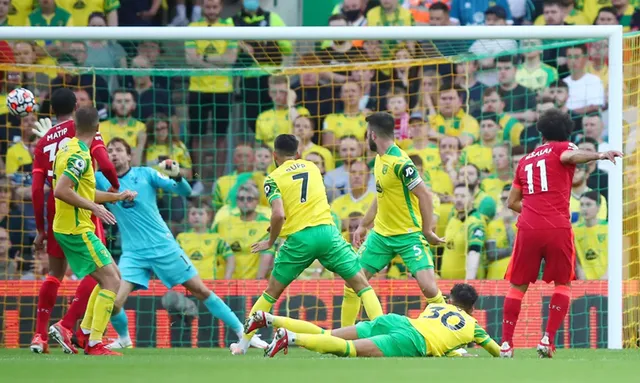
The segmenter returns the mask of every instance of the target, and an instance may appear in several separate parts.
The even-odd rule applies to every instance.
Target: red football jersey
[[[43,137],[38,141],[34,153],[33,172],[41,171],[45,172],[47,181],[52,184],[53,173],[52,169],[56,154],[61,145],[62,145],[75,136],[75,122],[71,119],[56,125]],[[92,152],[97,146],[104,146],[104,143],[99,132],[98,132],[92,143],[90,150]]]
[[[522,202],[522,210],[517,223],[519,229],[529,229],[571,228],[569,204],[575,165],[564,165],[560,159],[561,154],[567,150],[576,150],[574,143],[566,142],[550,142],[542,145],[520,160],[518,165],[513,183],[513,187],[521,189],[523,197]]]

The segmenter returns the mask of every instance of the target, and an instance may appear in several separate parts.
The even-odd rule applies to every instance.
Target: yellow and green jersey
[[[270,216],[258,212],[255,220],[248,221],[241,219],[241,214],[239,211],[231,214],[226,218],[215,224],[213,228],[213,232],[218,233],[229,245],[235,257],[235,270],[233,275],[233,279],[256,279],[259,267],[261,256],[267,254],[274,255],[274,249],[269,249],[259,254],[251,253],[251,246],[252,244],[260,241],[268,236],[267,230],[270,225]]]
[[[234,172],[231,174],[223,176],[217,179],[214,185],[213,199],[212,203],[217,212],[222,206],[231,202],[227,200],[231,190],[236,184],[238,180],[238,172]],[[259,186],[264,183],[265,175],[257,171],[252,174],[251,178],[259,188],[257,189],[262,190]],[[267,199],[263,192],[260,192],[260,205],[264,206],[268,206]]]
[[[411,191],[423,182],[422,178],[415,166],[407,154],[394,144],[382,155],[377,155],[375,160],[374,173],[376,183],[377,199],[378,206],[373,229],[377,233],[384,236],[391,236],[417,232],[421,232],[422,220],[418,199]]]
[[[132,148],[137,148],[138,144],[138,136],[140,132],[146,131],[146,125],[134,118],[128,118],[121,124],[118,119],[114,118],[100,123],[100,131],[106,146],[114,138],[118,137],[124,139]]]
[[[272,148],[273,148],[275,138],[279,135],[284,134],[292,134],[293,128],[293,122],[290,118],[290,111],[289,107],[284,109],[271,109],[260,113],[256,121],[256,140],[265,144]],[[310,112],[305,107],[298,107],[297,111],[300,116],[309,116]]]
[[[608,266],[608,227],[606,221],[600,220],[597,224],[591,227],[587,227],[583,221],[573,225],[576,253],[581,267],[585,274],[587,280],[597,280],[606,275]]]
[[[443,279],[465,279],[466,275],[466,261],[467,255],[470,250],[475,250],[481,253],[483,251],[486,234],[486,225],[484,217],[477,210],[473,210],[461,220],[456,213],[449,219],[445,233],[446,245],[442,259],[441,270],[440,274]]]
[[[570,25],[591,25],[592,23],[584,13],[575,8],[570,11],[570,13],[566,15],[564,19],[564,23]],[[539,15],[534,21],[534,25],[539,26],[547,25],[544,19],[543,15]]]
[[[308,227],[323,225],[335,225],[327,198],[327,194],[322,175],[316,165],[309,161],[303,160],[288,160],[267,176],[264,183],[264,192],[270,204],[275,200],[281,198],[284,207],[286,220],[279,237],[285,238]]]
[[[7,19],[7,26],[27,26],[29,14],[38,6],[38,0],[11,0],[9,5],[9,9]]]
[[[502,219],[493,219],[489,224],[487,228],[487,240],[492,240],[496,242],[496,249],[505,249],[510,247],[510,245],[505,224]],[[504,279],[505,274],[509,264],[511,257],[509,256],[496,261],[487,262],[486,279],[495,280],[499,280]],[[516,224],[515,220],[512,224],[512,229],[515,233],[517,230]]]
[[[367,124],[365,119],[366,119],[365,113],[360,113],[354,116],[348,116],[343,113],[335,113],[333,114],[329,114],[325,117],[323,125],[323,131],[333,133],[336,140],[338,140],[346,136],[355,136],[359,141],[363,141],[365,137]]]
[[[441,159],[438,147],[435,145],[430,145],[424,148],[420,149],[415,148],[415,147],[411,141],[409,141],[405,150],[409,156],[414,155],[419,155],[423,162],[423,169],[430,169],[438,167],[442,165]]]
[[[570,206],[571,222],[575,223],[585,220],[581,217],[580,206],[580,195],[574,195],[574,193],[571,193],[570,201]],[[598,213],[597,218],[602,221],[606,221],[608,216],[607,213],[607,202],[604,196],[600,195],[600,202],[599,200],[600,207]],[[585,192],[591,191],[593,189],[587,188]]]
[[[33,163],[33,158],[31,153],[22,140],[11,145],[7,150],[5,162],[6,162],[5,169],[6,174],[10,175],[18,172],[31,173],[31,166]]]
[[[67,11],[60,7],[56,7],[54,12],[52,14],[44,15],[39,7],[30,13],[27,19],[27,26],[38,26],[42,27],[49,26],[63,27],[68,26],[74,26],[73,20],[71,14]]]
[[[502,142],[509,143],[513,147],[521,145],[520,138],[521,134],[524,129],[524,125],[520,121],[508,114],[504,113],[499,115],[499,119],[498,123],[502,129]]]
[[[483,172],[490,172],[493,170],[493,166],[492,147],[485,146],[480,143],[470,145],[466,146],[462,151],[459,161],[461,166],[472,164],[476,166]]]
[[[331,209],[337,216],[341,220],[347,219],[351,213],[357,212],[364,215],[375,198],[375,192],[368,192],[356,200],[351,194],[346,194],[335,199],[331,204]]]
[[[478,140],[480,128],[477,120],[470,115],[464,112],[461,108],[452,118],[447,118],[439,113],[435,115],[430,116],[429,120],[432,129],[441,134],[457,137],[466,136],[471,137],[474,142]]]
[[[59,148],[55,158],[54,167],[53,186],[54,190],[61,176],[66,176],[73,182],[75,191],[79,196],[90,201],[95,201],[96,181],[89,149],[83,142],[74,137],[69,140],[66,146]],[[92,212],[69,204],[58,199],[55,199],[55,216],[53,224],[53,230],[55,233],[76,235],[95,231],[95,226],[91,220]]]
[[[217,75],[195,76],[190,77],[189,91],[193,92],[208,93],[228,93],[233,91],[233,78],[231,74],[225,75]],[[237,49],[237,42],[232,40],[196,40],[185,42],[185,49],[195,49],[198,56],[217,55],[222,55],[228,50],[233,49]],[[232,18],[218,19],[215,23],[211,24],[204,18],[198,21],[190,23],[188,27],[233,27],[234,25]]]
[[[505,181],[501,180],[497,175],[491,174],[486,178],[481,181],[480,188],[487,195],[494,199],[497,203],[500,199],[501,194],[504,189],[505,185],[511,185],[513,181],[512,179]]]
[[[101,13],[105,15],[120,8],[120,0],[56,0],[56,4],[71,14],[75,26],[88,26],[89,16],[93,13]]]
[[[178,234],[176,240],[185,253],[189,258],[198,272],[201,279],[205,280],[224,279],[226,259],[233,254],[228,244],[217,234],[210,232],[199,233],[192,231],[189,231]]]
[[[516,74],[516,82],[524,87],[537,91],[545,88],[558,79],[558,73],[556,68],[544,63],[540,63],[540,66],[534,69],[530,69],[524,64],[519,65]]]
[[[192,161],[188,150],[182,142],[177,142],[170,145],[162,144],[157,145],[153,144],[149,145],[146,149],[145,162],[152,162],[157,160],[161,157],[166,157],[178,162],[182,169],[192,169]]]

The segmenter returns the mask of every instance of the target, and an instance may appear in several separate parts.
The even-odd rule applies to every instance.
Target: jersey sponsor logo
[[[417,176],[417,171],[411,166],[407,166],[404,170],[404,174],[406,178],[413,178],[416,174]]]
[[[585,258],[588,260],[594,260],[598,258],[598,253],[592,249],[589,249],[585,254]]]
[[[237,241],[236,241],[231,244],[230,243],[230,247],[233,252],[237,252],[241,251],[241,246],[239,242]]]
[[[196,251],[192,253],[191,252],[190,259],[197,261],[202,260],[203,258],[202,252]]]

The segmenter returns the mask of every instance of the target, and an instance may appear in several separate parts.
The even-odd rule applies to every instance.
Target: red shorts
[[[514,285],[525,285],[536,282],[540,269],[542,260],[545,259],[545,267],[542,280],[548,283],[553,282],[560,284],[567,284],[575,278],[575,258],[574,237],[572,229],[552,229],[534,230],[518,229],[516,236],[512,257],[504,278],[508,280]]]
[[[54,236],[53,229],[53,222],[55,214],[55,209],[48,209],[47,212],[48,214],[47,219],[48,225],[46,250],[48,255],[55,258],[66,258],[63,251],[57,242]],[[98,238],[106,245],[106,239],[104,229],[101,220],[94,216],[92,216],[92,221],[96,228],[95,233]]]

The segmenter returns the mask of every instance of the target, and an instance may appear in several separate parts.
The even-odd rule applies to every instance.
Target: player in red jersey
[[[548,111],[538,119],[537,128],[543,139],[543,144],[519,161],[508,201],[508,207],[519,214],[517,225],[518,229],[511,260],[505,276],[511,284],[504,303],[503,316],[503,330],[501,352],[501,357],[513,357],[513,335],[521,307],[521,302],[530,283],[536,283],[543,258],[545,262],[543,281],[549,283],[554,281],[555,289],[549,304],[549,316],[544,334],[537,348],[540,357],[551,358],[555,350],[554,342],[556,333],[563,321],[570,305],[570,284],[574,277],[575,263],[574,240],[571,223],[569,205],[573,176],[576,164],[580,164],[598,160],[609,160],[615,164],[615,159],[622,156],[622,152],[614,151],[597,153],[580,150],[568,140],[574,125],[568,114],[554,109]]]
[[[47,119],[41,121],[34,133],[40,137],[34,152],[32,188],[32,201],[34,208],[37,233],[34,243],[35,250],[43,250],[46,237],[46,248],[49,258],[49,274],[41,286],[39,293],[37,306],[36,329],[30,348],[35,353],[48,353],[48,334],[60,344],[66,353],[78,353],[71,341],[73,329],[86,310],[87,302],[97,281],[88,276],[79,285],[72,303],[63,319],[49,328],[50,315],[56,300],[58,289],[67,269],[67,263],[62,250],[55,239],[52,230],[55,213],[55,203],[53,192],[49,192],[47,204],[47,215],[48,229],[45,235],[45,220],[44,216],[45,200],[44,191],[45,181],[52,186],[52,167],[58,149],[75,136],[75,125],[72,117],[76,107],[76,96],[70,89],[62,88],[54,92],[51,98],[51,106],[59,123],[51,129],[51,122]],[[120,187],[115,169],[109,157],[99,132],[90,147],[91,156],[116,190]],[[101,220],[93,218],[98,237],[104,242],[104,232]],[[78,334],[79,339],[85,338],[82,334]]]

